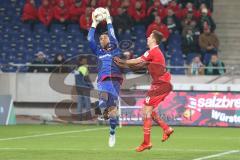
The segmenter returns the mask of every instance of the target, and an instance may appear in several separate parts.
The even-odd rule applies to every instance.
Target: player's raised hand
[[[114,62],[120,64],[125,64],[125,61],[118,57],[114,57]]]
[[[92,13],[92,26],[90,27],[96,28],[99,23],[99,21],[97,21],[95,16],[93,11]]]
[[[110,13],[108,9],[106,7],[106,18],[107,24],[112,23],[112,21]]]
[[[114,57],[114,61],[119,67],[124,68],[129,68],[126,64],[125,60],[122,60],[122,59],[118,57]]]

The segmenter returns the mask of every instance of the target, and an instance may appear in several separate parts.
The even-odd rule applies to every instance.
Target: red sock
[[[164,122],[160,117],[156,111],[153,111],[151,117],[152,115],[152,119],[164,130],[168,129],[170,127],[167,125],[168,124]]]
[[[152,119],[150,118],[145,118],[143,123],[144,137],[144,144],[149,144],[150,142],[150,138],[152,123]]]

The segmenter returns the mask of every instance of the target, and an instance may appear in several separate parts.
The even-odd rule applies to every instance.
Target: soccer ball
[[[100,8],[96,8],[94,11],[94,15],[97,21],[100,22],[106,19],[107,15],[106,13],[106,9],[105,8],[99,7]]]

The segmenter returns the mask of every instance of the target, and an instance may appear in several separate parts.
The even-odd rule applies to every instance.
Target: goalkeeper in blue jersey
[[[103,112],[105,109],[105,119],[109,119],[110,126],[109,147],[113,147],[115,144],[115,130],[117,125],[118,119],[117,101],[118,101],[119,92],[122,79],[121,69],[117,66],[113,60],[113,57],[120,56],[121,52],[118,46],[118,42],[115,36],[114,30],[112,24],[111,18],[108,10],[106,8],[107,19],[106,17],[107,27],[108,31],[106,33],[102,33],[99,38],[100,43],[100,47],[98,46],[94,39],[96,28],[99,23],[93,14],[92,19],[92,24],[88,34],[88,42],[89,40],[91,50],[95,53],[98,58],[98,84],[97,84],[99,92],[99,106]]]

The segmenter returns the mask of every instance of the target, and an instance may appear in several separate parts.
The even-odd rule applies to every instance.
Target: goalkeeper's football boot
[[[111,134],[110,133],[109,140],[109,147],[114,147],[116,142],[116,138],[114,133],[113,135]]]
[[[164,130],[162,140],[162,142],[165,142],[170,136],[174,131],[174,129],[170,127],[168,129]]]
[[[152,144],[151,143],[147,144],[142,143],[139,147],[136,148],[136,152],[141,152],[147,149],[150,150],[152,148]]]

